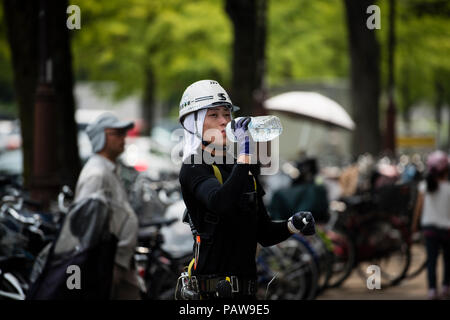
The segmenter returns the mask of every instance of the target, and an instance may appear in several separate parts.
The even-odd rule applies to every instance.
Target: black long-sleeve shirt
[[[188,164],[184,163],[181,168],[179,176],[183,198],[190,215],[194,221],[203,221],[205,213],[212,212],[220,218],[215,228],[212,244],[210,250],[205,250],[206,245],[200,245],[200,250],[198,266],[193,274],[212,275],[232,275],[256,278],[256,265],[255,258],[257,242],[264,246],[270,246],[285,240],[291,235],[287,227],[286,221],[275,222],[271,220],[264,206],[262,198],[264,190],[257,180],[257,192],[258,210],[248,210],[242,207],[242,200],[244,193],[255,191],[254,181],[250,173],[250,164],[216,164],[220,171],[223,179],[223,186],[215,176],[212,165],[204,164]]]

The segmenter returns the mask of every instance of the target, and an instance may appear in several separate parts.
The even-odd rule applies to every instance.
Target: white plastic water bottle
[[[250,123],[248,125],[248,129],[250,134],[252,138],[255,142],[264,142],[272,140],[277,137],[282,133],[282,126],[280,121],[278,117],[271,115],[267,116],[251,117]],[[229,122],[226,127],[226,133],[229,140],[233,142],[237,142],[236,138],[233,131],[231,127],[231,122]],[[243,117],[239,117],[234,119],[236,123]]]

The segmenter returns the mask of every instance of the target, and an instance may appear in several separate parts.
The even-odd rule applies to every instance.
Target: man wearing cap
[[[125,190],[116,172],[116,160],[124,150],[126,133],[135,126],[133,122],[121,122],[112,113],[103,113],[94,122],[87,127],[86,131],[91,142],[94,154],[89,159],[81,171],[76,188],[75,201],[97,194],[105,199],[112,211],[110,223],[110,231],[119,239],[115,260],[111,299],[140,299],[139,290],[136,273],[132,264],[132,259],[137,241],[138,225],[137,217],[129,204]]]

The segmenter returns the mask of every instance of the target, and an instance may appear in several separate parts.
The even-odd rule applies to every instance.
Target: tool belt
[[[241,295],[249,295],[251,296],[256,294],[257,283],[255,279],[233,276],[228,277],[224,276],[211,277],[198,275],[199,276],[192,276],[195,277],[197,282],[199,291],[201,295],[206,297],[211,295],[216,297],[217,290],[220,285],[220,282],[224,283],[225,281],[228,282],[231,288],[231,292],[232,296]]]

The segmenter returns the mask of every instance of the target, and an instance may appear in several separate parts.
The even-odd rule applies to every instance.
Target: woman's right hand
[[[291,232],[292,233],[300,233],[300,232],[304,235],[312,235],[316,233],[315,226],[315,221],[313,216],[311,212],[305,211],[301,211],[296,213],[288,220],[288,228]]]

